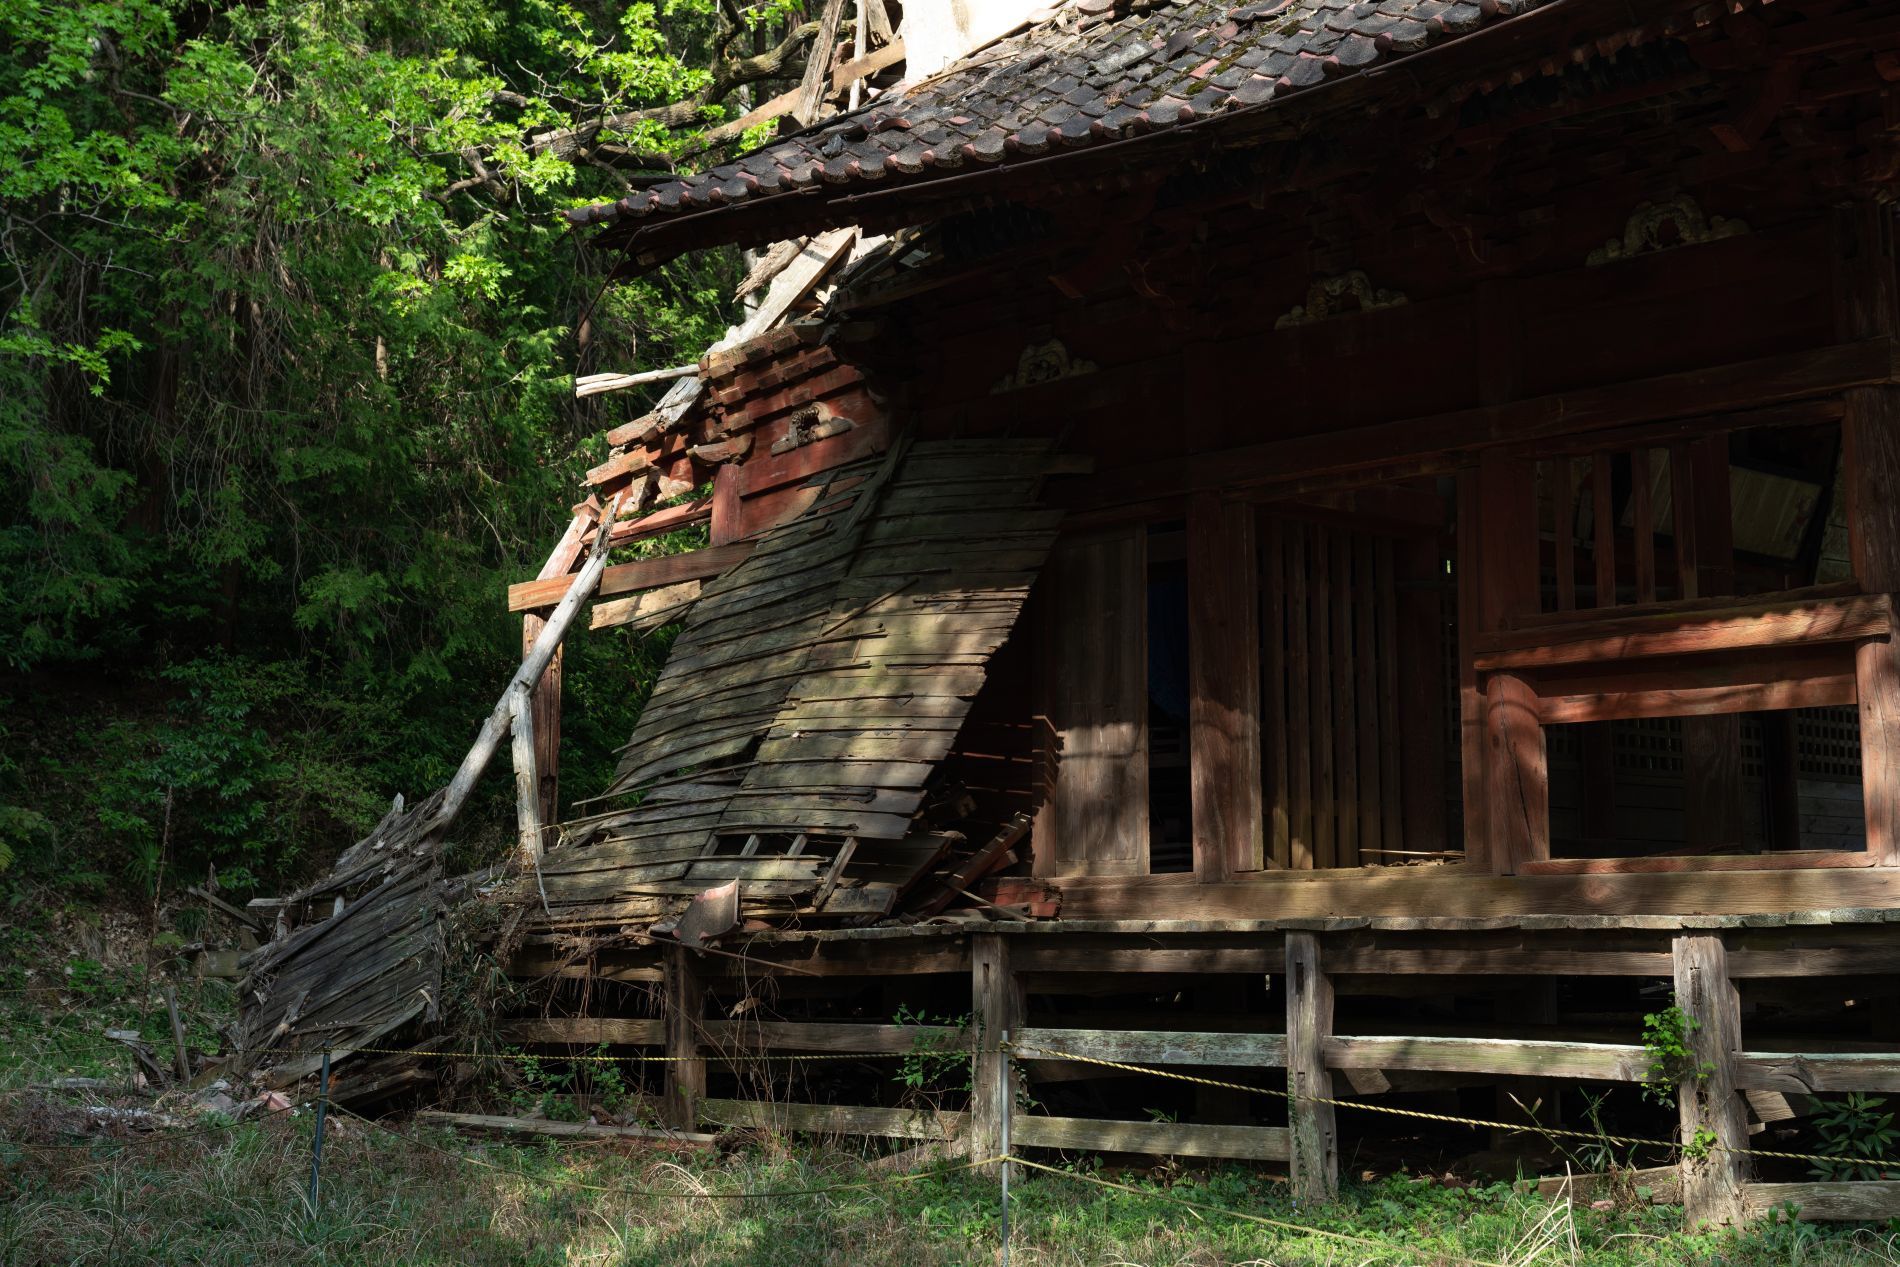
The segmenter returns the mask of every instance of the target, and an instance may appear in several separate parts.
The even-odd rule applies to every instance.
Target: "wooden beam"
[[[1772,853],[1740,855],[1651,856],[1620,858],[1582,858],[1548,859],[1520,867],[1520,875],[1559,875],[1658,874],[1676,872],[1762,871],[1865,867],[1874,865],[1875,859],[1864,851],[1777,851]]]
[[[1538,698],[1528,681],[1511,673],[1492,673],[1486,683],[1485,698],[1488,823],[1491,836],[1487,852],[1494,871],[1508,875],[1549,856],[1550,842],[1547,744],[1540,719]]]
[[[1326,1045],[1333,1036],[1334,989],[1321,961],[1319,941],[1313,933],[1293,932],[1287,934],[1285,984],[1290,1137],[1289,1159],[1294,1196],[1307,1201],[1330,1202],[1338,1193],[1338,1145],[1334,1106],[1325,1102],[1334,1096],[1332,1077],[1327,1067]]]
[[[1742,1046],[1739,997],[1728,973],[1726,948],[1720,934],[1690,933],[1677,936],[1673,942],[1675,1005],[1687,1017],[1689,1058],[1676,1090],[1684,1151],[1681,1161],[1685,1226],[1729,1226],[1743,1221],[1742,1186],[1748,1179],[1746,1160],[1740,1151],[1748,1146],[1746,1104],[1736,1083],[1734,1053]]]
[[[1549,695],[1536,683],[1538,717],[1547,725],[1658,717],[1689,717],[1850,705],[1858,700],[1856,676],[1849,671],[1787,680],[1712,686],[1689,686],[1641,691]]]
[[[596,592],[606,567],[607,550],[597,543],[579,574],[570,579],[561,575],[545,581],[530,582],[561,591],[553,611],[549,613],[517,670],[483,724],[471,748],[443,791],[443,799],[425,835],[438,840],[453,823],[511,725],[516,689],[541,680],[558,653],[563,639],[583,603]],[[609,518],[617,514],[623,494],[614,496],[606,513]]]
[[[700,136],[699,143],[703,146],[722,144],[749,129],[792,113],[803,88],[796,88],[773,98],[736,119],[722,123]],[[832,71],[831,82],[833,91],[847,87],[852,80],[867,78],[888,67],[906,59],[904,41],[900,38],[866,55],[840,64]]]
[[[1468,864],[1483,871],[1491,867],[1486,745],[1485,691],[1475,664],[1475,640],[1481,630],[1483,554],[1484,542],[1478,473],[1468,468],[1458,474],[1455,569],[1458,688],[1460,715],[1460,768],[1464,847]]]
[[[1211,490],[1278,487],[1320,475],[1366,469],[1509,444],[1516,445],[1672,418],[1719,413],[1840,392],[1845,389],[1894,382],[1894,340],[1881,336],[1746,361],[1440,414],[1202,453],[1183,463],[1177,476],[1159,476],[1151,465],[1100,478],[1093,491],[1097,504],[1108,505]]]
[[[718,1140],[716,1135],[644,1127],[604,1125],[592,1122],[569,1122],[544,1119],[456,1113],[437,1110],[423,1110],[416,1115],[417,1120],[431,1124],[449,1126],[460,1130],[499,1134],[588,1139],[638,1139],[709,1146]]]
[[[1890,595],[1882,593],[1791,603],[1743,603],[1727,609],[1600,620],[1480,635],[1474,661],[1480,671],[1544,669],[1564,665],[1723,651],[1744,651],[1889,638],[1894,604]]]
[[[524,683],[516,688],[513,716],[511,747],[516,787],[517,817],[517,844],[515,854],[517,862],[536,868],[544,852],[540,806],[540,789],[536,765],[536,740],[534,728],[534,706],[528,683]]]
[[[575,397],[580,398],[662,381],[668,382],[697,374],[699,366],[695,364],[630,373],[610,372],[598,373],[580,377],[575,380]]]
[[[967,1132],[968,1115],[963,1113],[893,1108],[718,1099],[708,1098],[699,1102],[701,1120],[732,1127],[831,1135],[854,1135],[917,1140],[956,1140]]]
[[[1264,864],[1260,728],[1260,640],[1256,512],[1245,504],[1225,501],[1213,494],[1199,494],[1190,501],[1187,523],[1188,614],[1193,636],[1189,641],[1189,750],[1194,873],[1210,881],[1224,880],[1230,873],[1260,869]]]
[[[1900,395],[1892,386],[1864,386],[1846,392],[1842,426],[1844,499],[1854,573],[1865,590],[1878,593],[1900,592]],[[1900,639],[1868,644],[1857,650],[1863,798],[1868,849],[1886,866],[1900,861]],[[1891,337],[1900,327],[1900,279],[1896,278],[1894,209],[1868,200],[1838,211],[1834,225],[1834,285],[1837,331],[1845,337]]]
[[[559,764],[565,653],[559,645],[532,689],[532,700],[539,817],[544,824],[560,821]],[[579,507],[563,535],[537,574],[537,580],[545,581],[568,574],[590,541],[601,510],[591,501]],[[531,652],[546,623],[540,612],[527,612],[522,617],[522,654],[525,659]]]
[[[645,539],[709,520],[713,510],[713,498],[705,498],[664,508],[636,518],[617,521],[609,531],[610,546],[618,546]],[[590,545],[595,534],[591,531],[587,538]]]
[[[1771,1216],[1791,1205],[1797,1208],[1796,1218],[1805,1221],[1884,1222],[1900,1216],[1900,1180],[1865,1181],[1750,1183],[1743,1186],[1740,1200],[1743,1216],[1750,1218]]]
[[[722,546],[708,547],[680,554],[641,560],[606,568],[600,579],[598,592],[602,596],[646,590],[721,575],[749,557],[754,547],[753,542],[743,541]],[[543,607],[559,599],[566,586],[564,577],[546,581],[532,581],[511,585],[509,589],[509,611],[522,611]]]
[[[1282,948],[1269,937],[1256,946],[1190,947],[1163,946],[1119,947],[1064,945],[1066,939],[1019,942],[1012,954],[1018,971],[1096,975],[1121,973],[1209,975],[1216,974],[1244,975],[1269,974],[1280,968]]]
[[[1153,919],[1258,919],[1264,912],[1284,919],[1368,916],[1457,917],[1538,915],[1745,914],[1868,907],[1900,907],[1900,876],[1883,867],[1766,872],[1742,872],[1617,876],[1496,876],[1468,865],[1390,872],[1380,869],[1337,874],[1265,871],[1212,886],[1166,876],[1112,877],[1064,877],[1061,882],[1064,919],[1130,918]]]
[[[1587,1079],[1602,1081],[1641,1082],[1649,1075],[1647,1049],[1637,1045],[1471,1038],[1354,1036],[1333,1038],[1324,1045],[1327,1062],[1334,1069],[1385,1069]]]
[[[1382,672],[1396,672],[1402,759],[1398,786],[1385,788],[1398,796],[1402,812],[1399,832],[1386,834],[1383,844],[1430,853],[1452,846],[1448,836],[1446,770],[1444,559],[1437,533],[1422,540],[1400,542],[1393,553],[1396,568],[1397,615],[1388,628],[1379,650]]]
[[[1285,1035],[1197,1031],[1112,1030],[1029,1026],[1016,1031],[1011,1038],[1028,1058],[1061,1059],[1048,1053],[1061,1052],[1126,1063],[1285,1068],[1287,1061],[1287,1043]]]
[[[500,1034],[509,1042],[521,1044],[572,1044],[592,1047],[604,1044],[619,1046],[659,1046],[665,1042],[664,1022],[658,1019],[630,1019],[606,1017],[545,1017],[536,1019],[503,1021]]]
[[[665,1067],[663,1112],[668,1124],[678,1129],[691,1129],[699,1119],[699,1107],[706,1094],[706,1064],[699,1056],[700,1028],[703,1022],[705,992],[692,952],[682,945],[669,945],[664,949],[662,994],[664,1005],[665,1054],[670,1058]]]
[[[1595,951],[1570,949],[1420,947],[1400,949],[1349,947],[1331,949],[1328,961],[1333,975],[1366,974],[1374,976],[1417,975],[1625,976],[1654,977],[1667,975],[1672,968],[1667,951]]]
[[[1288,1128],[1235,1125],[1215,1125],[1152,1121],[1115,1121],[1020,1114],[1012,1122],[1012,1142],[1021,1146],[1079,1151],[1138,1153],[1156,1156],[1189,1156],[1261,1161],[1283,1161],[1289,1156]]]
[[[713,1020],[702,1023],[701,1031],[705,1044],[721,1054],[739,1055],[766,1050],[791,1050],[844,1054],[867,1053],[903,1054],[918,1050],[967,1050],[971,1044],[971,1032],[963,1027],[842,1022],[797,1022],[734,1020]]]
[[[628,626],[644,631],[680,620],[700,594],[703,584],[698,579],[647,591],[631,598],[596,603],[590,611],[590,627],[595,629]]]
[[[1792,1053],[1742,1052],[1736,1056],[1736,1084],[1740,1089],[1773,1091],[1788,1094],[1811,1094],[1855,1091],[1889,1094],[1900,1091],[1900,1053],[1797,1054]]]
[[[830,90],[831,77],[830,72],[836,56],[836,42],[844,8],[844,0],[826,0],[820,19],[820,25],[808,58],[799,90],[791,112],[801,126],[810,127],[821,117],[820,110]]]

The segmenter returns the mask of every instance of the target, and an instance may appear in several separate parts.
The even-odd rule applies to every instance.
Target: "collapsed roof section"
[[[887,917],[908,894],[927,906],[953,876],[971,884],[967,861],[991,842],[963,840],[954,809],[940,819],[925,808],[932,774],[951,751],[993,654],[1009,636],[1055,536],[1061,514],[1035,501],[1044,477],[1070,468],[1047,441],[897,442],[885,456],[829,470],[802,490],[810,508],[762,536],[744,561],[700,590],[604,798],[615,807],[563,827],[563,839],[515,889],[530,928],[659,922],[708,889],[737,881],[734,917],[873,918]]]

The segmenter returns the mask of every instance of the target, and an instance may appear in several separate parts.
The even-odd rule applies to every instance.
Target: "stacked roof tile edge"
[[[1549,4],[1557,0],[1265,0],[1236,7],[1227,0],[1073,0],[1052,19],[977,52],[921,83],[889,93],[870,106],[707,171],[566,214],[580,226],[702,211],[816,188],[921,179],[1139,136],[1277,100]]]

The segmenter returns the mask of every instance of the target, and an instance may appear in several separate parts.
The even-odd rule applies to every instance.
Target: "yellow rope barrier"
[[[1027,1052],[1042,1057],[1089,1064],[1186,1083],[1276,1097],[1288,1100],[1458,1125],[1496,1129],[1617,1144],[1654,1146],[1682,1151],[1689,1147],[1681,1141],[1617,1135],[1600,1132],[1560,1128],[1534,1123],[1511,1123],[1326,1097],[1300,1095],[1287,1090],[1202,1077],[1052,1049],[1012,1044],[1012,1053]],[[1718,1142],[1709,1144],[1709,1150],[1749,1156],[1815,1162],[1900,1166],[1900,1160],[1822,1155],[1729,1147]]]

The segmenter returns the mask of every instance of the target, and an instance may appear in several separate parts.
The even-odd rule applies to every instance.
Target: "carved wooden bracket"
[[[1020,355],[1016,372],[997,381],[991,390],[991,395],[1002,394],[1032,386],[1093,373],[1099,368],[1095,362],[1072,357],[1064,344],[1057,338],[1047,342],[1026,347]]]
[[[1591,267],[1748,233],[1747,223],[1718,216],[1706,217],[1694,198],[1684,194],[1663,202],[1639,204],[1631,214],[1620,239],[1612,239],[1589,254],[1585,263]],[[1665,229],[1673,229],[1674,237],[1665,237]]]
[[[1349,314],[1399,306],[1409,302],[1404,292],[1382,290],[1374,287],[1363,270],[1355,269],[1333,277],[1315,280],[1310,286],[1304,304],[1295,306],[1276,320],[1275,329],[1308,324]]]

